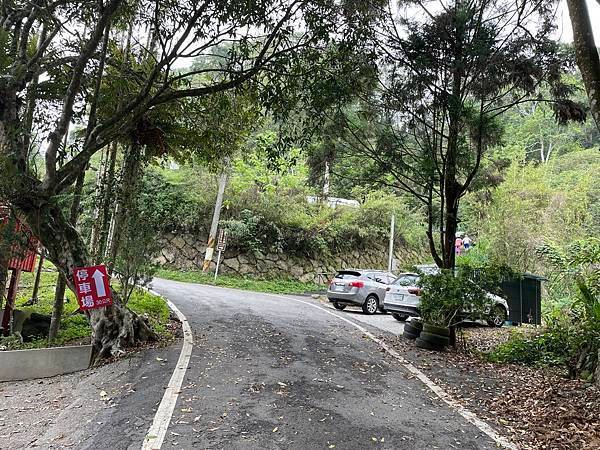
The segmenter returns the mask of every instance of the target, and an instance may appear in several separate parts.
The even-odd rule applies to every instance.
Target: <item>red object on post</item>
[[[33,272],[37,258],[37,254],[31,250],[27,250],[27,252],[25,256],[21,258],[17,257],[13,257],[9,260],[7,265],[9,269],[25,271],[26,272]],[[15,252],[13,250],[13,255]]]
[[[8,269],[25,271],[26,272],[33,272],[35,265],[37,255],[38,241],[33,235],[29,227],[17,218],[15,218],[15,226],[14,230],[15,240],[10,247],[7,266]],[[10,209],[6,206],[0,203],[0,226],[8,225],[10,216]]]
[[[76,294],[80,309],[85,310],[100,308],[113,305],[109,279],[105,265],[95,265],[97,266],[82,267],[73,269],[73,280]]]

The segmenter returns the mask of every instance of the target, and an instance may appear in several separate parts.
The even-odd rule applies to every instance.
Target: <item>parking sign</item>
[[[112,305],[112,295],[111,293],[109,279],[105,265],[94,266],[75,268],[73,272],[73,277],[77,299],[81,310],[95,309]]]

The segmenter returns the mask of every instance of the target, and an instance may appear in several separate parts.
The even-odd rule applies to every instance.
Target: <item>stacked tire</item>
[[[404,337],[411,340],[418,339],[423,327],[422,321],[413,319],[410,321],[405,323],[404,327],[403,336]]]
[[[449,345],[450,339],[449,340],[450,332],[449,328],[427,324],[423,324],[423,329],[416,341],[416,346],[423,349],[432,350],[442,350]]]

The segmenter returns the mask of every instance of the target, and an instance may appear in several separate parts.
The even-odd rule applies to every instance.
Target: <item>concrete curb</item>
[[[182,385],[190,360],[193,347],[193,339],[192,332],[186,317],[181,312],[171,301],[153,290],[147,289],[150,293],[164,299],[170,308],[178,317],[182,324],[184,336],[184,341],[178,361],[155,415],[153,422],[147,433],[142,446],[142,450],[157,450],[161,448],[169,425],[171,420]]]
[[[79,371],[87,369],[90,363],[92,347],[91,345],[84,345],[80,346],[52,347],[48,348],[7,351],[0,351],[0,381],[14,381],[41,378],[45,378]]]

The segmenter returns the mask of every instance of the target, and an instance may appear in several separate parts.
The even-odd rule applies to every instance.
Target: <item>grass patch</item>
[[[36,312],[40,314],[51,315],[52,313],[56,283],[58,278],[58,273],[50,263],[44,263],[44,270],[41,275],[38,296],[38,303],[31,306],[22,306],[31,298],[33,288],[35,273],[22,273],[15,308],[20,310]],[[63,317],[58,335],[53,345],[58,346],[64,345],[68,342],[74,342],[79,341],[83,343],[88,340],[91,333],[91,330],[86,318],[83,314],[73,314],[78,308],[78,304],[73,293],[67,288],[65,295],[67,301],[64,305]],[[47,335],[26,343],[23,343],[21,348],[42,348],[48,346]]]
[[[170,311],[166,303],[163,299],[144,290],[140,289],[136,289],[132,294],[127,305],[130,309],[139,314],[147,314],[149,318],[152,328],[164,338],[168,335],[167,325],[169,320]]]
[[[260,279],[226,275],[219,276],[215,283],[213,274],[207,274],[200,271],[183,271],[163,269],[158,269],[155,275],[158,277],[176,281],[188,282],[227,287],[259,292],[282,294],[303,294],[309,292],[321,291],[323,287],[313,283],[299,281],[287,279]]]
[[[41,275],[38,296],[38,302],[33,306],[23,306],[32,296],[35,273],[22,273],[15,308],[21,310],[35,312],[51,316],[54,302],[54,296],[58,273],[51,263],[45,262],[43,271]],[[67,344],[87,343],[92,331],[84,314],[73,314],[78,308],[78,304],[73,293],[67,288],[65,295],[68,301],[64,305],[63,317],[57,338],[52,346],[61,346]],[[169,321],[169,308],[163,299],[140,289],[136,289],[132,294],[127,307],[139,314],[147,314],[151,325],[155,331],[164,337],[168,335],[167,325]],[[14,337],[0,338],[0,344],[7,349],[43,348],[48,346],[47,336],[43,336],[30,342],[22,343],[16,341]],[[116,282],[111,285],[118,291],[119,286]]]

